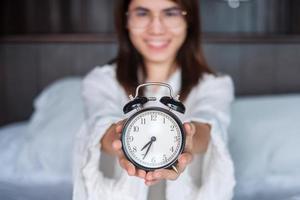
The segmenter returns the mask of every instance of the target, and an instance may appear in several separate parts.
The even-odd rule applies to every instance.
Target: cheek
[[[179,28],[173,29],[172,31],[173,35],[177,35],[178,36],[182,35],[182,36],[186,35],[187,29],[185,27],[181,27]]]
[[[184,40],[187,34],[187,32],[186,28],[177,28],[179,29],[174,29],[172,33],[173,33],[173,36],[177,38],[182,40],[183,38]]]
[[[176,40],[177,43],[182,44],[184,41],[186,37],[187,33],[186,29],[175,29],[172,31],[173,37],[173,39]]]

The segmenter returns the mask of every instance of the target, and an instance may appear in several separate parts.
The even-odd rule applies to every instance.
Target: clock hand
[[[152,136],[149,142],[142,147],[141,151],[145,149],[148,145],[151,145],[149,144],[153,142],[156,141],[156,137],[154,136]]]
[[[144,155],[143,160],[145,158],[149,151],[151,146],[152,146],[153,141],[152,140],[148,148],[147,149],[146,153]]]
[[[149,142],[142,147],[141,151],[145,149],[148,145],[150,145],[151,142],[152,144],[152,140],[149,141]]]
[[[154,135],[153,137],[152,135],[151,140],[145,154],[144,155],[143,160],[145,158],[149,151],[154,141],[156,141],[156,137]]]

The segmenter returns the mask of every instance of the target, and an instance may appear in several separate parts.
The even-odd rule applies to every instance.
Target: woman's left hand
[[[164,179],[169,180],[176,180],[185,169],[189,163],[191,163],[193,159],[193,138],[196,132],[196,125],[191,122],[189,123],[184,123],[185,134],[186,134],[185,148],[183,152],[178,158],[178,162],[176,166],[178,173],[174,170],[168,169],[160,169],[153,171],[147,173],[145,177],[145,184],[149,186],[153,185]]]

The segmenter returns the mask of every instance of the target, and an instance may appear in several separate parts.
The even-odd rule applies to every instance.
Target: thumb
[[[185,131],[186,129],[186,134],[189,138],[190,135],[191,137],[195,134],[196,130],[196,127],[194,123],[190,122],[186,122],[185,124],[184,122]]]
[[[185,148],[185,152],[191,152],[193,148],[193,137],[196,131],[196,127],[195,126],[192,122],[187,122],[189,123],[185,123],[184,125],[186,132],[186,137],[185,142],[186,140]]]
[[[121,132],[123,128],[123,126],[125,122],[125,120],[124,120],[117,122],[115,128],[116,133],[121,133]]]

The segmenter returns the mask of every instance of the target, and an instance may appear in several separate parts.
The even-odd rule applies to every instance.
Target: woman
[[[213,73],[206,64],[200,46],[200,38],[197,0],[119,0],[116,12],[116,24],[119,46],[119,51],[114,64],[96,68],[88,74],[83,83],[83,97],[85,102],[87,114],[87,120],[77,137],[77,144],[75,149],[74,176],[74,199],[147,199],[148,187],[166,179],[166,199],[203,199],[208,200],[231,199],[235,183],[232,162],[226,146],[226,129],[229,123],[229,110],[233,97],[233,87],[231,79],[227,76],[219,76]],[[178,157],[177,171],[164,169],[148,172],[138,169],[126,159],[122,151],[120,138],[124,117],[121,109],[128,101],[128,95],[134,93],[136,87],[143,82],[168,82],[176,93],[179,94],[186,107],[186,113],[183,118],[186,135],[186,144],[184,152]],[[118,159],[119,164],[116,168],[114,176],[110,178],[106,177],[99,168],[101,152],[105,152]],[[148,96],[162,96],[165,92],[157,88],[146,88],[143,92]],[[119,166],[124,169],[119,171]]]

